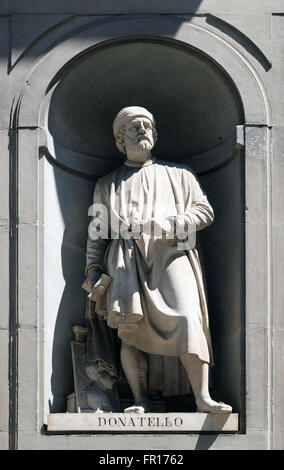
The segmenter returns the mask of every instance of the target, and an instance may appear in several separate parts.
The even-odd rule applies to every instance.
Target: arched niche
[[[216,396],[233,404],[235,411],[242,412],[244,369],[243,347],[244,329],[244,167],[242,151],[235,152],[237,140],[236,128],[244,123],[242,103],[238,91],[227,73],[204,53],[179,41],[153,38],[127,38],[100,45],[79,56],[55,76],[48,89],[43,113],[46,141],[46,157],[44,175],[45,197],[45,330],[50,332],[45,343],[45,397],[51,396],[50,412],[64,411],[66,397],[73,387],[70,347],[73,325],[84,322],[84,293],[80,287],[84,278],[85,248],[88,220],[87,212],[92,200],[92,194],[96,178],[105,174],[122,163],[124,157],[116,150],[112,134],[112,121],[118,111],[125,106],[132,105],[144,106],[152,111],[156,119],[159,138],[155,151],[157,158],[188,164],[199,174],[200,180],[215,210],[215,224],[200,234],[207,286],[211,327],[216,365],[213,371],[213,384]]]
[[[156,117],[159,138],[155,150],[156,157],[174,161],[190,161],[197,170],[215,165],[217,161],[209,162],[208,153],[218,149],[219,157],[227,157],[230,150],[234,148],[236,126],[243,122],[242,106],[237,92],[231,81],[220,68],[198,51],[177,41],[163,40],[116,40],[109,44],[95,48],[65,70],[63,77],[57,77],[50,101],[47,128],[59,154],[64,147],[77,154],[93,157],[94,165],[89,171],[93,170],[94,176],[105,173],[105,160],[111,160],[110,168],[121,163],[123,156],[115,147],[112,132],[112,121],[118,111],[129,104],[145,105]],[[78,169],[82,164],[78,155]]]

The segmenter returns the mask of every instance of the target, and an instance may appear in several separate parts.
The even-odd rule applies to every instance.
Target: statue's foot
[[[197,412],[203,413],[222,414],[227,413],[231,413],[232,411],[232,407],[222,402],[217,402],[213,400],[209,397],[210,398],[204,398],[196,400],[197,410]]]
[[[149,406],[147,402],[142,402],[133,405],[125,409],[124,408],[124,413],[137,413],[141,414],[145,413],[149,411]]]

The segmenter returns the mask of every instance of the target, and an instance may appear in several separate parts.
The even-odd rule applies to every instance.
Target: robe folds
[[[105,207],[104,220],[100,225],[105,238],[94,239],[90,228],[87,244],[87,275],[98,265],[103,268],[103,272],[112,278],[110,286],[95,307],[97,314],[105,319],[110,328],[117,328],[118,337],[141,350],[152,355],[167,356],[173,359],[189,353],[198,355],[200,359],[212,365],[213,359],[206,298],[200,261],[196,247],[185,243],[176,236],[151,236],[140,236],[135,221],[155,219],[162,223],[167,220],[172,222],[171,227],[185,227],[192,233],[208,226],[214,219],[213,210],[192,171],[184,165],[152,159],[147,161],[141,166],[133,166],[126,163],[97,181],[94,193],[95,215],[97,207]],[[120,232],[116,232],[119,224]]]

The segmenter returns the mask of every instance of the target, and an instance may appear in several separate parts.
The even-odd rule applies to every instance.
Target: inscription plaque
[[[171,432],[198,431],[238,431],[238,414],[234,413],[230,414],[194,413],[146,413],[144,414],[130,413],[59,413],[48,415],[48,431],[54,432],[67,431],[78,431],[111,432],[115,431],[122,432],[126,431],[139,432]]]

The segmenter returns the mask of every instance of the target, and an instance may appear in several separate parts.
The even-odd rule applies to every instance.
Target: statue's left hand
[[[91,300],[96,302],[96,303],[100,302],[101,296],[105,294],[108,287],[112,280],[111,277],[105,274],[102,274],[100,278],[94,285],[91,292],[89,293],[88,298]]]
[[[85,291],[89,293],[91,293],[96,283],[100,280],[102,273],[99,269],[95,269],[91,271],[91,272],[88,276],[84,282],[82,286]]]

